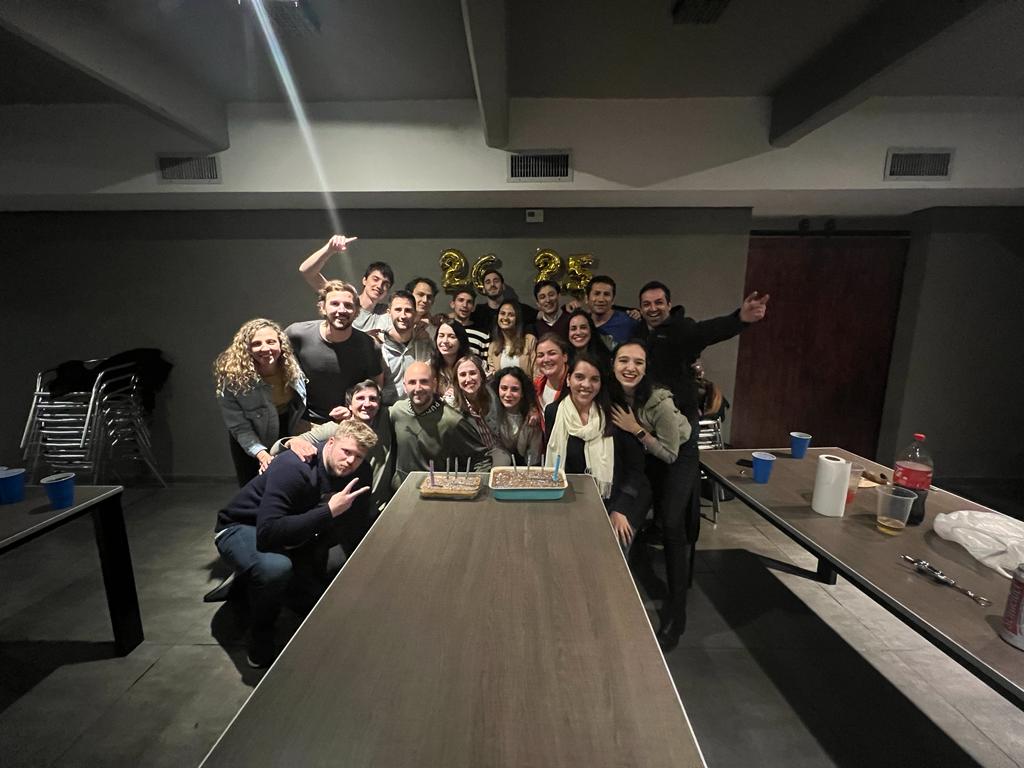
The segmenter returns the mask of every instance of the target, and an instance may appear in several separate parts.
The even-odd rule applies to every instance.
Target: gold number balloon
[[[439,264],[443,277],[443,289],[447,292],[452,292],[457,289],[470,286],[467,262],[462,252],[456,249],[446,249],[441,253]]]
[[[562,285],[564,291],[580,296],[584,294],[593,275],[589,268],[593,263],[593,258],[591,254],[573,254],[568,257],[566,275]]]
[[[494,254],[487,254],[478,258],[471,270],[471,280],[478,294],[484,295],[483,279],[485,272],[492,268],[496,269],[502,267],[501,263]]]
[[[562,272],[563,267],[561,258],[557,252],[551,249],[538,249],[534,259],[534,263],[538,270],[535,280],[535,284],[545,280],[557,280],[558,275]]]

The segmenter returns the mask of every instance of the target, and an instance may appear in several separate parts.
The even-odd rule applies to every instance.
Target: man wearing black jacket
[[[663,283],[652,281],[643,286],[640,292],[640,309],[644,321],[638,333],[648,346],[647,373],[651,380],[670,388],[677,408],[690,420],[691,437],[681,445],[673,472],[654,475],[654,517],[662,528],[666,557],[671,550],[674,565],[669,593],[673,596],[662,609],[661,625],[656,637],[664,653],[676,647],[686,624],[686,589],[689,577],[689,551],[697,540],[700,526],[698,424],[697,386],[692,364],[706,347],[733,337],[749,325],[764,318],[769,295],[760,297],[756,291],[746,298],[739,309],[728,315],[701,321],[686,317],[683,307],[672,309],[670,291]],[[646,551],[642,545],[638,550],[641,554]]]
[[[225,508],[219,511],[215,528],[215,544],[224,561],[246,580],[251,607],[252,639],[249,649],[249,665],[258,668],[270,665],[275,655],[274,626],[288,590],[293,593],[300,611],[310,610],[326,585],[321,571],[327,547],[339,542],[347,555],[352,552],[368,529],[370,517],[369,495],[372,482],[370,467],[362,461],[378,439],[370,428],[355,419],[343,422],[309,464],[290,451],[277,456],[267,469],[242,488]]]

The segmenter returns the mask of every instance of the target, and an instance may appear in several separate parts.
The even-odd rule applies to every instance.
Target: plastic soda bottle
[[[925,502],[933,477],[934,463],[924,444],[926,437],[923,433],[916,433],[912,444],[897,454],[893,484],[911,490],[917,497],[913,504],[907,523],[909,525],[919,525],[925,518]]]

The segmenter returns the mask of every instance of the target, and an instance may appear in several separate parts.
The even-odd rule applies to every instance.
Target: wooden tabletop
[[[203,766],[517,766],[702,766],[702,758],[591,477],[569,475],[570,487],[562,501],[512,503],[494,500],[486,489],[475,502],[420,500],[416,489],[424,474],[413,472],[207,758]]]
[[[0,553],[14,548],[87,512],[94,505],[123,491],[122,486],[75,486],[75,503],[72,507],[56,510],[52,509],[45,491],[41,486],[26,486],[24,500],[13,504],[0,505]]]
[[[738,459],[750,459],[751,450],[702,451],[700,459],[705,468],[751,506],[813,552],[827,559],[837,570],[1019,705],[1024,705],[1024,653],[1005,642],[997,634],[1011,581],[976,560],[959,544],[942,539],[931,529],[936,514],[962,510],[993,510],[936,488],[927,497],[925,522],[895,535],[882,534],[875,527],[876,491],[862,487],[841,519],[819,515],[810,508],[818,454],[834,454],[892,478],[892,469],[838,448],[810,449],[804,459],[792,459],[788,449],[766,449],[777,455],[768,484],[754,484],[749,469],[736,465]],[[992,600],[992,607],[985,608],[953,589],[930,580],[897,558],[901,552],[930,562],[965,587]]]

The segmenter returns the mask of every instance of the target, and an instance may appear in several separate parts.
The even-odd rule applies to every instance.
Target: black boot
[[[661,622],[656,637],[663,654],[667,654],[678,645],[681,635],[685,632],[687,620],[685,594],[681,606],[672,606],[672,600],[668,601],[660,614]]]

